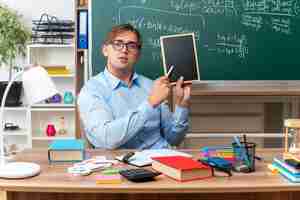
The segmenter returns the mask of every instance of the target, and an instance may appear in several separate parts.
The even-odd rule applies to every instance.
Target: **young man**
[[[178,145],[183,139],[188,128],[188,110],[190,94],[190,86],[183,86],[183,79],[178,80],[176,84],[176,106],[174,114],[170,112],[168,106],[164,103],[170,92],[170,84],[168,78],[165,76],[160,77],[154,82],[143,76],[135,73],[134,66],[140,56],[142,44],[139,32],[129,24],[124,24],[113,27],[109,33],[102,47],[102,52],[107,60],[106,69],[88,81],[81,91],[78,98],[78,103],[80,116],[87,139],[97,148],[114,149],[122,148],[133,149],[152,149],[167,148],[171,145]]]

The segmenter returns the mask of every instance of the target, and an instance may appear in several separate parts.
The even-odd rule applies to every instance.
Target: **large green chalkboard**
[[[136,70],[154,79],[163,73],[159,37],[163,35],[167,35],[179,33],[194,32],[196,36],[201,80],[300,80],[300,0],[108,0],[91,0],[91,11],[91,53],[93,74],[102,71],[106,61],[100,53],[100,47],[106,34],[114,24],[131,23],[141,31],[144,43],[142,57],[136,66]]]

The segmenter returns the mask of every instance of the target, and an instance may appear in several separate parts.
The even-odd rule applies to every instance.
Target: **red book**
[[[160,172],[176,180],[181,181],[187,181],[199,179],[207,178],[212,176],[212,169],[208,166],[204,165],[201,163],[190,158],[182,156],[165,156],[161,157],[152,157],[151,159],[153,160],[152,164],[152,168],[155,170]]]

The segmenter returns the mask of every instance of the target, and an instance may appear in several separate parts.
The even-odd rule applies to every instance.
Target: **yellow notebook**
[[[65,66],[44,66],[44,67],[50,76],[51,75],[63,75],[70,74],[70,70]]]
[[[100,174],[101,175],[97,175],[96,178],[96,184],[120,184],[122,181],[121,175],[119,174],[110,175],[106,175]]]

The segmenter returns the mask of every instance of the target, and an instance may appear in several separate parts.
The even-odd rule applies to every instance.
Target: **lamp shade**
[[[28,104],[31,105],[37,103],[46,99],[58,93],[58,92],[53,82],[44,68],[40,66],[36,66],[28,69],[24,71],[22,78],[24,91],[25,96],[28,101]]]

